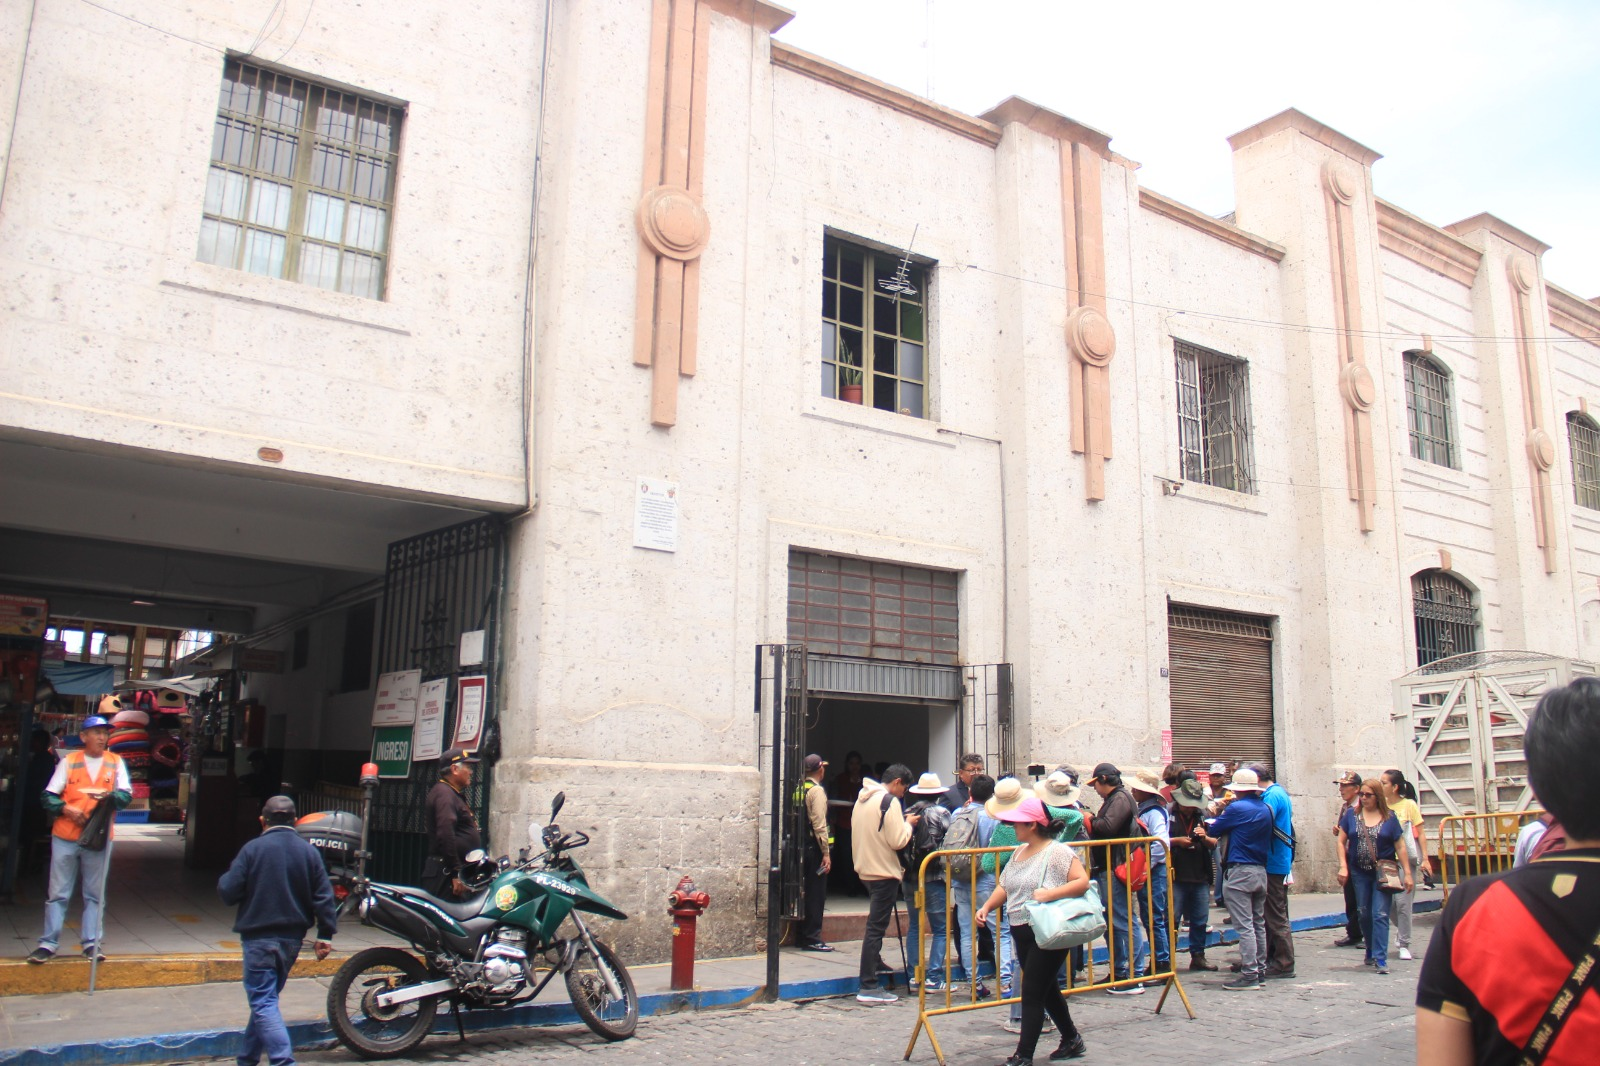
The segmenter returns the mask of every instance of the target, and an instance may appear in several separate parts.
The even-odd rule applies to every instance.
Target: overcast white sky
[[[1011,95],[1021,96],[1108,133],[1114,150],[1141,163],[1140,184],[1216,216],[1234,210],[1228,136],[1292,105],[1384,155],[1373,170],[1377,195],[1434,224],[1446,225],[1486,210],[1553,246],[1544,261],[1546,279],[1587,299],[1600,296],[1600,8],[1596,0],[1347,0],[1332,4],[1252,0],[1097,0],[776,0],[798,13],[779,39],[964,112],[978,114]]]

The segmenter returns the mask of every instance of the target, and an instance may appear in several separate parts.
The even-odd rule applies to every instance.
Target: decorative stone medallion
[[[1339,203],[1347,205],[1352,203],[1358,190],[1357,182],[1347,169],[1330,161],[1324,165],[1323,174],[1325,184],[1329,192]]]
[[[1531,293],[1535,279],[1534,271],[1530,261],[1520,256],[1511,258],[1508,262],[1508,273],[1511,281],[1518,291],[1522,293]]]
[[[1108,365],[1115,352],[1116,340],[1113,327],[1105,315],[1092,306],[1080,306],[1071,313],[1067,325],[1067,335],[1071,351],[1076,358],[1089,365],[1100,367]]]
[[[1553,466],[1556,456],[1555,444],[1549,434],[1541,428],[1533,428],[1528,435],[1527,448],[1529,456],[1540,471],[1547,471]]]
[[[709,240],[709,218],[700,203],[684,188],[662,184],[646,192],[640,201],[637,211],[638,229],[648,245],[660,255],[683,261],[697,259]]]
[[[1352,408],[1363,411],[1370,410],[1376,399],[1376,385],[1371,373],[1364,364],[1354,363],[1346,366],[1340,374],[1340,391],[1346,401]]]

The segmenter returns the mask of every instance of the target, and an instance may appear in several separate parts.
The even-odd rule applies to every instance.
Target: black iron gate
[[[960,741],[960,755],[975,753],[983,756],[986,773],[997,779],[1006,773],[1020,774],[1020,768],[1014,765],[1014,754],[1011,749],[1013,698],[1013,677],[1011,664],[993,664],[962,667],[964,690],[958,730]]]
[[[782,938],[782,920],[801,918],[804,905],[803,862],[805,834],[810,832],[801,797],[808,692],[806,647],[801,644],[759,645],[756,650],[754,711],[758,717],[758,765],[764,787],[759,820],[757,915],[767,920],[767,979],[764,999],[776,999],[778,986],[778,946]]]
[[[467,797],[481,824],[488,828],[491,762],[498,756],[497,667],[499,596],[503,585],[504,545],[501,519],[488,516],[392,543],[389,547],[379,628],[378,672],[420,669],[423,682],[448,677],[444,747],[449,748],[455,717],[458,675],[481,673],[487,677],[480,763]],[[427,792],[438,779],[435,762],[413,763],[410,778],[383,780],[374,799],[371,828],[374,878],[415,885],[429,850],[425,814]],[[481,666],[458,667],[462,633],[484,630],[484,660]]]

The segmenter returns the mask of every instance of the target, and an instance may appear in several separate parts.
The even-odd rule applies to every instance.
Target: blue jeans
[[[930,941],[926,957],[926,974],[929,981],[942,980],[944,972],[944,959],[946,944],[946,887],[941,870],[936,877],[931,869],[925,888],[925,914],[930,935]],[[921,943],[920,928],[923,915],[915,904],[916,882],[907,880],[905,884],[905,895],[908,907],[908,952],[914,944],[920,958]],[[909,963],[909,979],[916,980],[915,963]]]
[[[1386,967],[1390,928],[1391,895],[1377,888],[1377,871],[1364,871],[1353,865],[1349,871],[1350,880],[1354,885],[1361,929],[1366,943],[1366,958],[1380,967]]]
[[[1153,927],[1147,926],[1150,941],[1153,945],[1156,969],[1165,970],[1169,968],[1171,959],[1169,931],[1167,864],[1163,861],[1150,866],[1146,886],[1137,892],[1138,908],[1141,922],[1153,922]]]
[[[70,901],[81,875],[83,902],[83,911],[79,934],[80,943],[86,948],[98,944],[101,936],[103,917],[102,897],[113,844],[109,840],[102,851],[91,851],[80,848],[77,842],[53,836],[44,929],[37,946],[56,952]]]
[[[1130,921],[1129,906],[1129,895],[1126,884],[1117,878],[1108,870],[1103,870],[1095,875],[1108,911],[1108,925],[1106,937],[1115,979],[1121,980],[1130,977],[1129,962],[1132,956],[1134,974],[1147,972],[1149,959],[1149,946],[1142,921]]]
[[[243,939],[243,982],[250,1009],[250,1017],[244,1032],[242,1051],[237,1057],[238,1066],[257,1066],[262,1053],[266,1053],[271,1066],[292,1066],[294,1061],[290,1039],[279,1009],[278,999],[301,948],[301,938],[266,937]]]
[[[977,970],[977,942],[973,925],[973,918],[976,907],[982,905],[993,892],[996,881],[995,874],[979,872],[977,883],[976,905],[971,884],[967,879],[957,878],[951,887],[958,923],[954,957],[958,965],[966,974],[975,974]],[[994,932],[996,975],[1004,974],[1010,963],[1009,937],[1002,906],[992,914],[997,919]]]
[[[1203,955],[1208,938],[1206,930],[1208,925],[1210,884],[1202,882],[1193,883],[1175,882],[1173,903],[1175,916],[1180,923],[1186,922],[1188,926],[1189,950],[1191,956]]]

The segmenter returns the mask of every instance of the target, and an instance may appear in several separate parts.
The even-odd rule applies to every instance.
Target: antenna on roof
[[[895,273],[891,278],[878,280],[878,285],[883,290],[903,296],[909,297],[918,295],[918,290],[910,284],[909,273],[911,249],[920,226],[919,223],[914,229],[911,241],[906,247]]]

